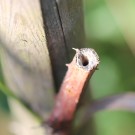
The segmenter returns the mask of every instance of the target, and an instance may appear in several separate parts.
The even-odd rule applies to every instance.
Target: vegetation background
[[[133,0],[84,0],[85,18],[85,26],[87,42],[87,46],[96,49],[100,57],[100,64],[99,69],[94,75],[91,80],[92,90],[93,95],[95,99],[112,94],[117,93],[123,92],[134,91],[135,89],[135,1]],[[133,113],[118,111],[105,111],[95,114],[95,118],[97,127],[97,135],[135,135],[135,114]]]
[[[122,92],[135,91],[135,0],[84,0],[84,14],[85,20],[86,42],[86,46],[93,48],[96,50],[100,57],[100,64],[99,69],[94,75],[91,80],[92,93],[94,100],[105,96]],[[94,115],[96,125],[97,135],[135,135],[135,114],[130,112],[118,111],[102,111]],[[10,120],[10,113],[6,97],[0,90],[0,135],[8,135],[7,126]],[[3,84],[4,81],[2,75],[2,71],[0,67],[0,80]]]

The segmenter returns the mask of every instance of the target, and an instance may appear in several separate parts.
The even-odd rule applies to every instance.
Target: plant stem
[[[73,118],[76,108],[80,98],[80,96],[87,82],[92,75],[96,68],[99,63],[99,59],[97,54],[96,53],[93,49],[83,48],[85,49],[73,49],[76,50],[76,53],[71,63],[70,64],[66,64],[68,68],[68,70],[65,77],[60,89],[60,90],[56,98],[54,109],[48,121],[49,126],[52,127],[54,133],[60,133],[60,135],[66,134],[67,135],[69,130],[71,127],[71,122]]]

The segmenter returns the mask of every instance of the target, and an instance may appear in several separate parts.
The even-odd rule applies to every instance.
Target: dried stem
[[[60,90],[56,98],[54,109],[48,121],[49,126],[52,128],[54,133],[62,134],[68,134],[68,132],[70,128],[71,122],[73,118],[76,108],[77,104],[79,101],[80,96],[87,82],[92,75],[96,68],[99,63],[99,58],[96,52],[92,49],[85,48],[83,49],[73,49],[77,52],[76,53],[73,59],[73,60],[70,64],[66,64],[68,68],[68,70],[65,77],[60,89]]]
[[[125,111],[135,112],[135,92],[130,92],[126,93],[123,93],[115,95],[109,96],[99,99],[95,101],[89,105],[88,104],[87,109],[84,120],[87,121],[94,113],[105,110],[118,111],[120,110]]]
[[[128,93],[123,93],[115,95],[113,95],[105,97],[102,98],[94,101],[89,104],[86,105],[88,106],[84,106],[84,107],[86,111],[86,113],[85,113],[83,118],[82,119],[81,123],[78,128],[79,129],[85,125],[87,124],[87,123],[94,114],[101,111],[123,111],[134,112],[135,114],[135,92],[126,92]]]

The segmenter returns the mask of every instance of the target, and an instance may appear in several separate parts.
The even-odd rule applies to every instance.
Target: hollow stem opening
[[[99,63],[99,58],[97,54],[94,50],[95,49],[87,48],[83,48],[81,49],[75,49],[76,53],[76,63],[78,67],[83,69],[87,71],[89,71],[96,67],[97,67],[97,66]]]
[[[87,66],[89,63],[89,61],[87,57],[83,55],[81,57],[81,61],[83,66]]]

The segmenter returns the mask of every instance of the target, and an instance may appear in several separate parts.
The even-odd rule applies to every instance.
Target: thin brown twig
[[[127,92],[129,93],[124,93],[116,95],[108,96],[103,98],[96,101],[93,101],[93,103],[89,103],[91,104],[87,106],[87,110],[86,112],[82,123],[87,122],[91,116],[93,116],[94,113],[105,110],[118,111],[120,110],[125,111],[135,112],[135,92]]]
[[[58,93],[53,111],[48,121],[48,125],[52,128],[53,132],[58,134],[61,135],[68,135],[71,127],[71,122],[73,118],[77,105],[79,101],[80,96],[87,82],[92,75],[96,68],[99,63],[99,58],[96,52],[92,49],[85,48],[83,49],[73,49],[77,52],[76,53],[71,63],[70,64],[66,64],[68,68],[68,70],[65,77],[60,89],[59,93]]]

